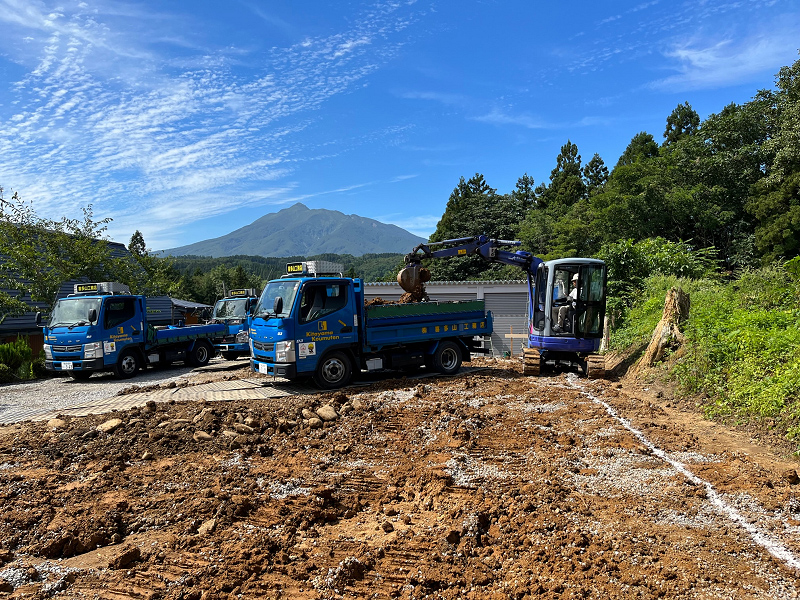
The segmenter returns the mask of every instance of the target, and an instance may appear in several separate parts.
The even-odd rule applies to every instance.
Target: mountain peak
[[[369,253],[389,253],[404,254],[425,240],[399,227],[356,215],[345,215],[340,211],[325,209],[311,209],[299,202],[274,213],[269,213],[227,235],[164,251],[163,254],[175,256],[190,255],[218,257],[238,255],[255,255],[269,257],[300,256],[310,256],[329,253],[359,256]]]

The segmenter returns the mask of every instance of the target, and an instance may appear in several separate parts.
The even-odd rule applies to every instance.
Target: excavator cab
[[[580,259],[561,259],[540,264],[531,283],[531,296],[530,331],[531,335],[546,337],[590,339],[600,339],[603,334],[603,322],[605,314],[606,280],[606,265],[598,259]]]
[[[539,265],[535,274],[530,281],[529,341],[525,353],[526,370],[537,373],[543,364],[577,366],[590,373],[594,362],[602,357],[591,356],[598,351],[602,337],[606,305],[607,270],[603,261],[583,258],[569,258],[545,262]]]

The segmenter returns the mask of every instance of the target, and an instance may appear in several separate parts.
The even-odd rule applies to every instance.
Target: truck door
[[[584,264],[579,268],[578,299],[576,304],[575,337],[580,338],[601,338],[603,334],[603,328],[606,305],[606,269],[604,264]]]
[[[103,338],[103,349],[104,361],[106,365],[116,364],[121,352],[129,345],[142,343],[144,334],[144,324],[142,320],[141,300],[133,297],[119,296],[121,297],[112,296],[104,299],[102,312]]]
[[[357,339],[357,329],[354,320],[356,314],[351,297],[351,283],[343,281],[311,281],[303,286],[298,313],[297,342],[297,372],[313,372],[316,368],[318,360],[329,348],[352,345]]]

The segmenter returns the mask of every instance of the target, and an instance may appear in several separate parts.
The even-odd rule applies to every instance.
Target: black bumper
[[[296,364],[292,363],[280,363],[274,364],[261,361],[257,361],[251,358],[251,369],[255,372],[290,379],[295,378],[297,373],[296,368]],[[267,368],[267,372],[265,373],[259,370],[259,365],[262,365]]]
[[[104,370],[106,368],[102,358],[98,358],[96,359],[70,361],[63,361],[66,362],[72,362],[73,366],[73,370],[64,370],[62,367],[62,361],[57,359],[49,360],[45,360],[45,367],[47,371],[69,373],[72,371],[90,371],[95,372]]]

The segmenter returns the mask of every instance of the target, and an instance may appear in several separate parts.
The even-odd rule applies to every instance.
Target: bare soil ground
[[[659,390],[615,381],[589,381],[567,374],[536,378],[523,376],[516,361],[487,361],[485,369],[450,378],[394,379],[340,392],[260,401],[157,404],[107,415],[10,426],[0,429],[0,596],[125,599],[310,598],[796,598],[800,592],[800,487],[796,474],[797,462],[781,449],[757,444],[744,434],[706,421]]]

